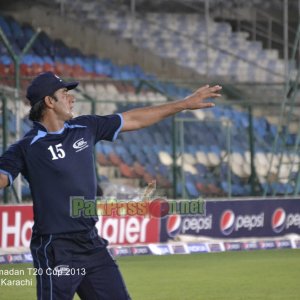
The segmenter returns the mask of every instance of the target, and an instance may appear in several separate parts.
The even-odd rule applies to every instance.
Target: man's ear
[[[44,101],[47,107],[49,108],[53,108],[53,104],[55,101],[56,100],[49,96],[46,96]]]

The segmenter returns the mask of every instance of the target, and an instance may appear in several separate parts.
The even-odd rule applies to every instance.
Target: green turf
[[[192,300],[201,299],[208,300],[212,299],[221,300],[243,300],[247,299],[258,300],[300,300],[300,250],[268,250],[266,251],[240,252],[232,252],[189,255],[155,256],[125,257],[117,259],[133,300]],[[30,300],[35,299],[35,285],[24,287],[14,287],[0,286],[0,299],[14,299]],[[25,264],[16,264],[14,265],[0,265],[0,269],[19,268],[25,269],[31,265]],[[18,279],[15,275],[13,279]],[[19,278],[24,279],[24,275]]]

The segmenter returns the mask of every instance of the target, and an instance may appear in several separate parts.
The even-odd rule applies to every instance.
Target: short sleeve
[[[121,114],[115,114],[111,115],[102,116],[96,115],[81,116],[77,118],[73,119],[72,124],[79,124],[88,127],[92,132],[95,137],[95,143],[101,140],[114,141],[117,137],[119,133],[123,126],[123,118]]]
[[[97,119],[96,141],[103,140],[112,141],[116,140],[117,137],[119,133],[123,126],[123,118],[121,114],[114,114],[116,115],[99,116],[95,116]]]
[[[2,156],[0,158],[0,173],[7,175],[9,179],[9,184],[11,185],[13,181],[23,169],[24,165],[24,159],[22,153],[21,147],[19,143],[14,143],[16,144],[11,145],[8,150],[4,152]]]

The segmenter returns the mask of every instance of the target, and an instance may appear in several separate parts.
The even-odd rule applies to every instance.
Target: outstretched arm
[[[210,102],[202,102],[208,98],[215,98],[221,96],[220,91],[222,87],[218,85],[211,87],[209,85],[205,85],[197,90],[196,92],[188,96],[182,100],[170,102],[165,104],[154,106],[139,108],[135,109],[122,113],[124,121],[123,126],[121,131],[128,131],[135,130],[150,126],[168,117],[180,112],[184,110],[191,110],[207,108],[215,106]]]
[[[9,182],[8,176],[2,173],[0,173],[0,189],[1,189],[8,186]]]

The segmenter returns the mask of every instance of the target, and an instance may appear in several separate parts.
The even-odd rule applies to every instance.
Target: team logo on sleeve
[[[77,152],[81,151],[88,147],[89,146],[87,142],[83,139],[85,138],[82,138],[73,143],[73,147],[76,151]]]

